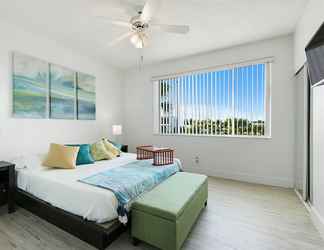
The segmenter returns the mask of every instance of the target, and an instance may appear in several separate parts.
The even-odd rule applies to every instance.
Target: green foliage
[[[164,83],[163,86],[161,83],[160,88],[160,97],[164,97],[168,95],[169,93],[169,91],[171,87],[169,84]]]
[[[265,136],[265,126],[264,121],[260,120],[251,120],[239,118],[240,119],[234,118],[227,118],[223,120],[219,119],[214,120],[210,119],[201,120],[193,119],[186,119],[183,124],[184,125],[179,126],[179,131],[177,131],[178,127],[176,124],[172,124],[171,118],[167,117],[162,117],[161,120],[162,127],[162,133],[165,133],[167,128],[171,129],[171,133],[190,134],[197,134],[202,135],[206,134],[213,135],[232,135],[255,136]],[[170,126],[166,125],[170,123]]]

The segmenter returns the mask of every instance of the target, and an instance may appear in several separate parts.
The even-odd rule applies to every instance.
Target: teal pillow
[[[91,154],[90,149],[90,145],[88,144],[70,144],[66,146],[76,146],[80,147],[79,151],[77,156],[76,165],[93,164],[95,162]]]
[[[113,144],[114,146],[120,150],[121,150],[123,146],[124,145],[116,142],[114,142],[109,140],[109,142]]]

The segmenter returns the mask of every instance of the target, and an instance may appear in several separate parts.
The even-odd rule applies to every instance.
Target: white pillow
[[[44,159],[45,155],[41,154],[32,154],[28,155],[16,157],[11,160],[16,166],[15,168],[18,170],[25,169],[37,169],[41,168],[42,160]]]

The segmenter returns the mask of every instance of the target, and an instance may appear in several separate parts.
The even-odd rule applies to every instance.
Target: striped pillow
[[[103,141],[101,140],[91,145],[91,153],[95,161],[105,160],[109,160],[115,158],[114,154],[113,154],[107,150]]]

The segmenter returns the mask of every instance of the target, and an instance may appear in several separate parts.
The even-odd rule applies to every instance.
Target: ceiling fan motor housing
[[[143,22],[141,19],[140,15],[133,17],[130,21],[132,30],[136,32],[143,32],[148,29],[149,26],[148,23]]]

